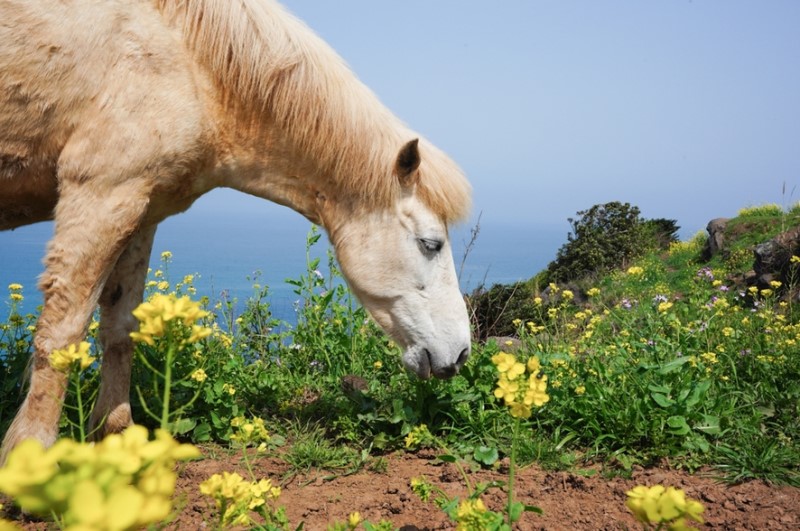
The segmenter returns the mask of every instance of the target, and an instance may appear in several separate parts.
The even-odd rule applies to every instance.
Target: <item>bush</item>
[[[675,234],[679,228],[674,220],[659,219],[646,221],[641,218],[639,208],[628,203],[612,202],[595,205],[587,210],[577,212],[579,219],[568,218],[573,230],[568,236],[568,242],[559,249],[555,260],[548,265],[547,272],[548,280],[554,282],[568,282],[591,275],[601,274],[617,268],[624,268],[633,260],[641,256],[648,250],[656,248],[667,249],[670,243],[677,240]]]

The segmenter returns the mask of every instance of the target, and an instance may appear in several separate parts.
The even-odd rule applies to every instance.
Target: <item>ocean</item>
[[[167,219],[158,228],[150,266],[158,269],[163,250],[173,254],[167,273],[171,283],[179,282],[186,274],[194,274],[197,296],[207,296],[214,302],[223,294],[238,299],[240,306],[253,291],[252,285],[258,274],[258,284],[269,286],[271,310],[277,318],[294,324],[296,296],[285,280],[298,277],[306,271],[306,238],[312,225],[299,215],[285,208],[251,198],[232,202],[203,198],[187,212]],[[560,229],[520,225],[502,225],[483,220],[475,244],[464,258],[472,227],[467,224],[450,229],[456,270],[460,272],[461,290],[468,292],[481,285],[491,286],[496,283],[508,283],[529,278],[547,266],[566,239],[568,227]],[[42,301],[36,287],[47,242],[53,231],[53,223],[41,223],[0,233],[0,291],[11,283],[23,284],[25,297],[21,308],[23,312],[33,312]],[[313,249],[313,256],[325,256],[329,243],[324,235]],[[5,319],[8,312],[8,298],[0,292],[4,307],[0,307],[0,319]]]

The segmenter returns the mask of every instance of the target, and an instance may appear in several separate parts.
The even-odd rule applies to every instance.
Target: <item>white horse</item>
[[[0,230],[54,218],[56,231],[47,249],[40,285],[45,301],[37,327],[29,391],[3,442],[4,453],[28,437],[51,445],[56,437],[66,378],[47,364],[50,351],[81,341],[96,305],[101,307],[102,383],[91,421],[105,433],[120,431],[131,423],[129,392],[132,346],[129,334],[135,324],[131,311],[140,303],[155,230],[161,219],[186,209],[201,195],[216,187],[229,187],[285,205],[326,229],[350,287],[381,327],[404,348],[403,364],[421,378],[454,376],[467,359],[471,346],[467,311],[458,286],[448,236],[448,224],[467,215],[471,189],[456,164],[397,120],[318,37],[271,0],[143,0],[136,2],[117,0],[6,0],[0,3]]]

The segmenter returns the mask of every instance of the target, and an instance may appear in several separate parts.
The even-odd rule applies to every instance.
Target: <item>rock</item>
[[[773,280],[780,279],[784,284],[788,284],[791,279],[787,278],[791,267],[791,256],[800,254],[800,227],[796,227],[778,235],[770,241],[757,245],[754,250],[755,260],[753,268],[756,274],[758,284],[765,288]]]
[[[507,336],[492,336],[487,339],[486,343],[494,341],[501,350],[510,353],[516,353],[520,349],[522,345],[520,340],[516,338]]]
[[[704,261],[707,261],[724,249],[724,234],[729,218],[716,218],[709,222],[706,229],[709,235],[706,245],[701,256]]]

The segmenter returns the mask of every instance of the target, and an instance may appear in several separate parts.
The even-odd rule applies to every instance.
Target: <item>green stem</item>
[[[516,458],[516,449],[520,422],[520,418],[515,418],[514,426],[512,436],[508,480],[508,502],[507,507],[508,523],[510,527],[514,521],[512,518],[512,511],[514,487]]]
[[[80,374],[77,370],[73,369],[72,376],[75,389],[77,404],[78,417],[79,439],[81,443],[86,443],[85,422],[85,418],[82,401],[80,379]]]
[[[175,353],[174,341],[170,341],[165,362],[164,377],[164,386],[161,421],[161,429],[168,430],[169,422],[171,383],[172,363]]]

